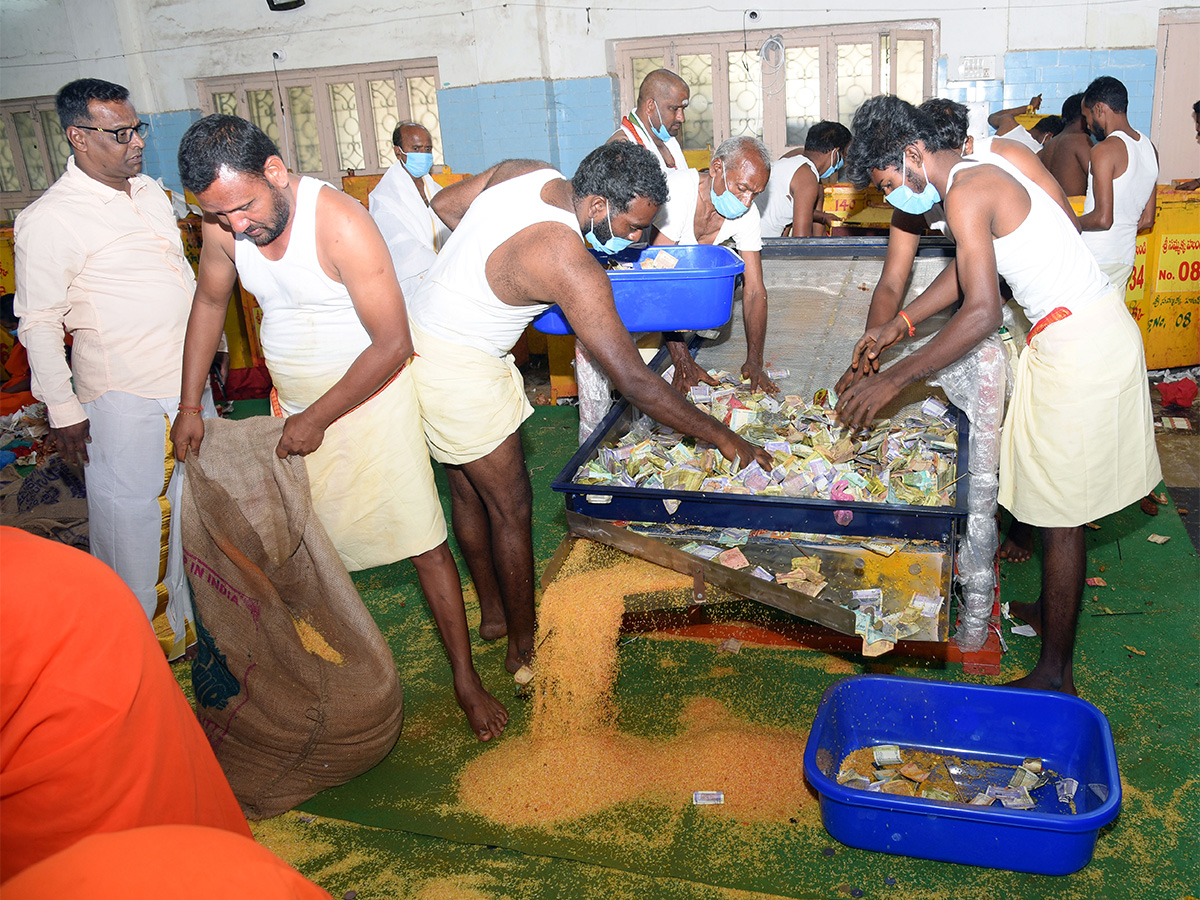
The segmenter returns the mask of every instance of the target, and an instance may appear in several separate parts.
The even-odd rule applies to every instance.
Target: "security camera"
[[[277,61],[285,61],[287,57],[286,51],[283,49],[274,49],[271,53],[272,58]]]
[[[746,12],[746,17],[749,21],[754,22],[758,21],[760,17],[760,12],[755,9],[751,9]]]

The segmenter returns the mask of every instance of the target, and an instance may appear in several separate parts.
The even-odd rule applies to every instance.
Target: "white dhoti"
[[[1161,480],[1141,336],[1123,301],[1123,291],[1115,291],[1037,333],[1019,358],[1013,396],[1004,424],[1001,447],[999,502],[1019,520],[1040,527],[1075,527],[1115,512],[1145,496]]]
[[[183,566],[179,504],[182,488],[182,467],[176,465],[168,431],[177,413],[178,397],[150,399],[110,390],[93,401],[82,404],[89,421],[91,442],[88,446],[89,461],[85,469],[91,553],[114,570],[136,596],[151,623],[168,659],[178,658],[194,640],[191,592]],[[202,403],[205,418],[217,415],[209,390],[205,390]]]
[[[435,459],[445,464],[460,465],[485,457],[517,430],[533,411],[525,394],[523,379],[511,355],[496,357],[474,348],[440,339],[412,326],[412,335],[417,354],[411,366],[416,384],[429,451]]]
[[[391,383],[327,427],[321,448],[305,457],[315,511],[349,571],[356,571],[416,556],[438,546],[447,539],[447,529],[423,435],[410,363]],[[320,373],[304,366],[288,368],[268,361],[283,415],[299,413],[322,395],[344,374],[344,366]]]

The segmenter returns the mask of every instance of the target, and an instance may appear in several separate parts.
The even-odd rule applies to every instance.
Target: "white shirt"
[[[1156,153],[1148,136],[1142,133],[1137,141],[1123,131],[1115,131],[1108,139],[1115,137],[1125,143],[1127,154],[1127,165],[1125,171],[1113,181],[1113,223],[1106,231],[1082,231],[1083,240],[1101,265],[1133,265],[1135,257],[1137,225],[1149,199],[1155,190],[1159,170]],[[1095,207],[1092,172],[1089,166],[1084,213],[1090,213]]]
[[[64,174],[36,201],[18,215],[15,225],[16,313],[20,320],[20,339],[28,351],[33,394],[47,404],[50,425],[59,429],[86,420],[81,403],[93,401],[110,389],[154,400],[179,396],[183,345],[196,280],[184,253],[178,225],[167,196],[154,180],[143,174],[129,179],[130,195],[87,176],[71,156]],[[71,367],[64,357],[63,326],[74,338]]]
[[[438,257],[418,289],[408,301],[409,318],[420,330],[447,341],[471,347],[498,358],[506,356],[531,321],[548,307],[542,303],[511,305],[498,298],[488,279],[486,269],[489,258],[500,245],[518,233],[539,223],[561,223],[582,241],[579,223],[574,213],[545,202],[540,195],[547,182],[564,177],[554,169],[544,167],[487,187],[472,201],[445,250]]]
[[[414,292],[451,232],[426,203],[405,167],[398,162],[391,166],[368,197],[368,209],[388,245],[399,282],[406,299]],[[428,173],[422,179],[429,200],[441,189]]]
[[[1020,143],[1028,148],[1036,154],[1043,148],[1024,126],[1018,124],[1016,127],[1003,134],[998,134],[993,136]],[[977,143],[975,150],[981,152],[986,148],[980,148]]]
[[[655,224],[664,235],[678,244],[697,244],[694,226],[695,214],[699,199],[700,171],[688,168],[671,184],[672,194],[667,204],[660,208]],[[763,247],[760,215],[757,206],[752,203],[748,211],[737,219],[724,219],[716,238],[710,243],[719,245],[732,238],[736,249],[740,251],[759,252]]]
[[[814,163],[806,156],[801,153],[795,156],[777,160],[772,165],[767,188],[753,201],[761,216],[761,234],[768,237],[780,237],[787,226],[793,224],[794,200],[791,189],[791,183],[796,172],[806,165],[816,177],[819,186],[820,176]]]
[[[670,136],[665,143],[673,159],[673,165],[667,163],[645,124],[641,122],[635,111],[632,111],[623,119],[619,129],[632,142],[642,145],[654,153],[666,175],[670,178],[675,171],[688,168],[681,146],[676,137]]]
[[[946,192],[948,196],[956,175],[974,166],[992,165],[1006,172],[1023,187],[1030,199],[1030,211],[1020,225],[1007,235],[992,240],[998,274],[1005,279],[1030,322],[1036,323],[1058,306],[1077,311],[1110,293],[1112,288],[1070,221],[1053,199],[1014,165],[1002,157],[992,154],[983,161],[965,159],[953,167],[947,180]]]

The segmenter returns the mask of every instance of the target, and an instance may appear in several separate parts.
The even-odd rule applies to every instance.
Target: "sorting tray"
[[[881,537],[946,541],[952,554],[956,548],[957,537],[967,518],[968,421],[964,413],[952,407],[958,429],[957,473],[962,477],[956,486],[955,505],[933,507],[867,502],[844,502],[829,500],[576,484],[572,481],[579,468],[597,456],[601,445],[614,445],[630,429],[636,412],[625,399],[613,408],[584,445],[574,454],[552,484],[553,490],[564,493],[567,510],[588,516],[615,521],[654,522],[800,532],[840,536]],[[835,520],[835,511],[850,510],[854,516],[845,527]],[[680,501],[674,512],[669,512],[665,500]],[[665,359],[662,352],[655,362]]]
[[[826,690],[817,711],[804,756],[804,774],[819,796],[823,824],[832,837],[852,847],[915,857],[1049,875],[1071,874],[1091,860],[1100,828],[1112,821],[1120,810],[1121,787],[1111,729],[1102,712],[1084,700],[1061,693],[868,675],[846,678]],[[1041,757],[1045,768],[1078,781],[1075,814],[1057,800],[1053,789],[1042,789],[1036,809],[1011,811],[997,804],[986,807],[870,792],[839,785],[835,779],[842,759],[855,749],[882,744],[942,752],[970,759],[1018,766],[1026,757]]]
[[[624,325],[630,332],[716,329],[730,319],[736,276],[744,270],[744,263],[738,255],[726,247],[709,245],[678,245],[674,246],[653,246],[638,250],[631,249],[611,257],[620,262],[638,263],[665,250],[679,260],[673,269],[651,269],[609,270],[616,308]],[[533,327],[545,334],[571,335],[574,331],[559,306],[553,305],[532,321]]]

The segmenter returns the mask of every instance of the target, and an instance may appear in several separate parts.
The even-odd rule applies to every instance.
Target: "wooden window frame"
[[[713,116],[714,148],[730,136],[728,52],[748,50],[752,53],[770,37],[781,36],[786,49],[815,45],[819,47],[821,63],[821,119],[837,121],[836,46],[848,43],[869,43],[872,48],[873,93],[895,93],[897,74],[894,66],[887,65],[888,84],[882,84],[883,37],[889,38],[889,47],[897,40],[919,40],[925,43],[923,85],[923,100],[933,96],[936,89],[936,69],[940,48],[940,22],[931,19],[775,29],[666,36],[609,41],[619,81],[622,113],[634,107],[638,85],[633,84],[633,58],[662,56],[665,68],[678,72],[680,54],[710,54],[713,68]],[[763,98],[763,140],[779,155],[795,147],[786,143],[786,89]]]
[[[348,170],[339,168],[332,109],[328,88],[331,83],[354,83],[365,166],[351,170],[357,175],[383,174],[395,161],[391,159],[380,159],[368,85],[371,80],[392,79],[396,84],[398,121],[411,120],[407,78],[433,76],[435,85],[439,83],[436,57],[407,60],[344,66],[272,71],[199,79],[195,81],[200,109],[206,115],[216,111],[213,100],[213,93],[233,93],[237,99],[238,115],[249,119],[248,91],[270,89],[278,103],[282,100],[284,112],[280,119],[278,105],[275,110],[280,126],[280,148],[289,167],[294,171],[322,179],[338,185]],[[317,118],[322,170],[301,172],[291,130],[291,109],[289,89],[295,87],[312,87]]]

